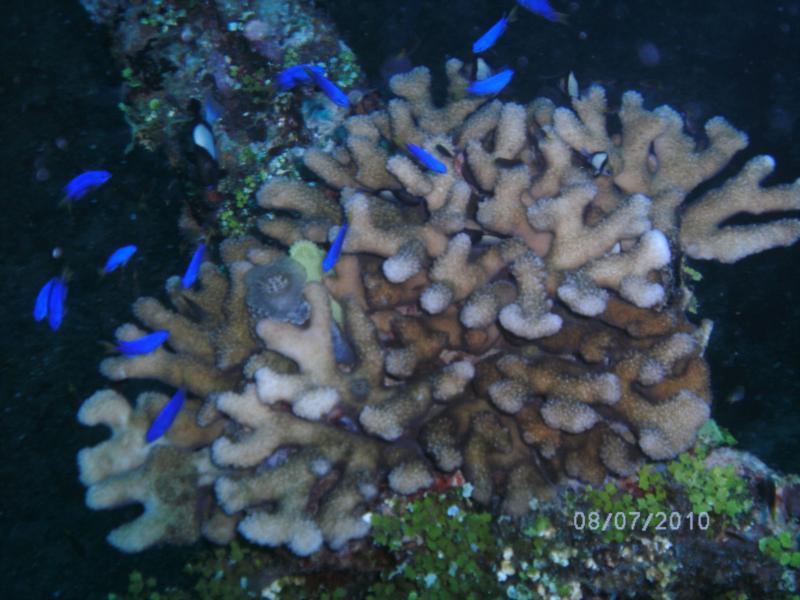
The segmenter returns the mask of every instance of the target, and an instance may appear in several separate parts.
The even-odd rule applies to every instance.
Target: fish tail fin
[[[110,342],[102,340],[98,340],[97,342],[104,350],[107,354],[118,353],[118,350],[116,345]]]
[[[569,15],[565,13],[555,12],[555,17],[554,22],[566,26],[570,26],[570,19]]]
[[[508,23],[516,22],[519,6],[515,4],[512,8],[508,13],[506,18]]]

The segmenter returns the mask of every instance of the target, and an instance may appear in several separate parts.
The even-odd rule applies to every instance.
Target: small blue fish
[[[340,228],[337,235],[322,262],[322,266],[323,272],[328,272],[335,266],[340,256],[343,243],[348,227],[347,223],[344,223]]]
[[[325,75],[325,70],[318,66],[310,64],[301,64],[295,66],[289,67],[280,72],[277,77],[277,82],[278,88],[282,91],[286,91],[292,89],[299,83],[308,83],[312,82],[312,77],[307,73],[307,69],[323,76]]]
[[[169,430],[182,407],[185,400],[185,392],[183,388],[179,388],[172,398],[166,404],[152,422],[146,434],[146,442],[150,443],[160,438]]]
[[[62,278],[58,277],[53,279],[48,299],[48,306],[47,310],[48,322],[52,330],[56,331],[60,328],[65,312],[64,306],[67,294],[67,288],[66,284]]]
[[[413,154],[417,160],[429,169],[438,173],[446,173],[447,169],[446,165],[424,149],[414,144],[408,143],[406,145],[409,152]]]
[[[566,16],[555,11],[550,4],[548,0],[516,0],[519,5],[535,14],[544,18],[552,22],[566,23]]]
[[[505,16],[499,20],[488,30],[473,44],[472,48],[473,54],[478,54],[486,51],[491,48],[505,31],[509,21],[509,17]]]
[[[108,259],[103,269],[104,273],[109,273],[126,264],[133,254],[137,251],[137,247],[134,245],[128,245],[115,250]]]
[[[491,95],[499,93],[511,80],[514,74],[512,69],[508,68],[482,80],[472,82],[467,88],[467,92],[480,96]]]
[[[64,188],[65,194],[65,201],[74,201],[81,198],[92,189],[98,187],[108,181],[111,177],[111,173],[103,170],[88,171],[81,174],[70,180]]]
[[[163,344],[168,338],[170,334],[168,330],[159,330],[155,332],[144,336],[135,340],[127,341],[122,341],[115,347],[119,352],[127,356],[147,354],[155,350]]]
[[[34,318],[37,322],[42,320],[47,317],[49,301],[52,287],[57,278],[51,278],[41,289],[37,296],[33,313]]]
[[[203,261],[205,248],[205,244],[200,243],[197,248],[189,264],[185,273],[182,278],[182,287],[185,289],[190,288],[196,281],[198,277],[200,267]]]
[[[332,102],[344,108],[349,107],[349,100],[347,95],[324,75],[313,69],[307,68],[306,70],[316,84]]]

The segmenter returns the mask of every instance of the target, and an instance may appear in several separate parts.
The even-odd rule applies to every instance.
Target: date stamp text
[[[574,511],[571,524],[576,530],[603,531],[613,530],[624,531],[665,531],[692,530],[708,530],[710,523],[710,518],[707,512],[695,513],[691,512],[683,513],[675,511],[669,512],[643,513],[635,511],[602,513],[598,511],[585,512],[581,511]]]

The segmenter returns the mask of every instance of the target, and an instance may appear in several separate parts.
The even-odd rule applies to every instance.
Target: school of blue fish
[[[345,109],[350,107],[349,96],[327,77],[324,67],[313,64],[301,64],[286,68],[278,74],[276,84],[279,91],[289,91],[301,84],[313,84],[333,103]],[[61,327],[66,311],[66,300],[68,291],[66,275],[50,278],[42,287],[35,300],[33,314],[37,323],[46,319],[54,332]],[[90,170],[77,175],[64,186],[64,202],[73,203],[111,180],[112,174],[105,170]],[[169,431],[185,401],[185,389],[179,388],[154,419],[145,435],[147,443],[155,442]],[[169,330],[159,330],[133,340],[120,341],[113,349],[126,356],[146,355],[157,350],[170,338]],[[509,84],[514,75],[513,69],[504,68],[490,76],[470,83],[466,89],[468,93],[479,96],[497,95]],[[491,49],[505,32],[516,11],[516,6],[509,14],[502,17],[474,42],[472,49],[473,54],[481,54]],[[408,142],[404,148],[425,168],[436,173],[447,174],[447,165],[423,147]],[[204,147],[215,160],[215,153],[206,147],[213,147],[213,136],[210,127],[219,117],[219,112],[207,96],[202,105],[207,139],[199,141],[197,129],[192,133],[196,143]],[[517,0],[517,5],[551,22],[565,22],[565,17],[553,9],[548,0]],[[332,270],[339,260],[348,228],[346,221],[341,225],[322,262],[322,270],[326,273]],[[199,243],[181,280],[183,289],[189,289],[196,283],[205,254],[205,243]],[[102,270],[103,274],[108,274],[127,264],[137,251],[137,246],[132,244],[117,248],[108,258]]]
[[[66,276],[58,276],[50,279],[42,287],[35,298],[33,314],[35,321],[39,322],[47,319],[50,328],[55,332],[61,327],[66,311],[66,301],[68,289]],[[111,173],[103,170],[94,170],[81,173],[69,181],[64,188],[65,195],[64,202],[73,202],[82,198],[94,189],[100,187],[111,179]],[[163,436],[169,429],[180,411],[185,399],[185,391],[181,388],[157,415],[146,434],[146,442],[151,443]],[[113,349],[126,356],[134,356],[148,354],[160,348],[170,336],[170,331],[160,330],[133,340],[120,341]],[[138,250],[136,245],[131,244],[119,248],[113,251],[102,268],[102,274],[108,274],[127,264]],[[191,288],[197,280],[205,251],[205,244],[200,242],[182,278],[183,289]]]

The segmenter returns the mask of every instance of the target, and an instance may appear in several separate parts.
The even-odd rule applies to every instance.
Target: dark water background
[[[139,510],[92,512],[85,508],[74,457],[78,449],[104,439],[106,432],[87,430],[74,417],[82,400],[106,383],[96,370],[105,350],[96,341],[112,339],[114,327],[130,318],[129,303],[140,295],[161,295],[166,277],[181,271],[190,252],[177,239],[178,186],[162,156],[138,150],[125,156],[130,133],[118,109],[120,77],[108,54],[105,32],[91,24],[76,1],[6,0],[0,27],[1,176],[0,253],[0,428],[0,598],[102,598],[107,591],[124,589],[132,568],[158,575],[160,582],[180,581],[179,570],[192,550],[169,548],[126,557],[104,543],[104,535]],[[583,84],[597,80],[608,87],[612,98],[629,88],[642,90],[649,108],[664,102],[704,120],[719,113],[750,134],[751,147],[734,160],[734,168],[756,153],[771,153],[779,164],[773,182],[787,182],[800,175],[800,40],[800,2],[690,1],[620,2],[596,1],[554,4],[573,15],[567,28],[524,14],[487,58],[492,65],[513,65],[519,72],[505,97],[524,102],[541,93],[555,93],[556,80],[572,69]],[[796,351],[800,322],[799,247],[771,251],[731,266],[697,263],[706,278],[698,287],[702,315],[717,322],[709,351],[715,396],[714,417],[732,430],[743,446],[782,470],[799,470],[800,433],[800,352]],[[385,60],[402,49],[411,50],[411,60],[440,72],[446,56],[468,58],[470,45],[512,2],[332,0],[318,3],[330,9],[345,39],[361,58],[375,88],[381,85],[380,69]],[[57,334],[31,319],[32,304],[40,285],[66,267],[72,272],[66,320]],[[112,170],[113,181],[69,211],[57,206],[64,182],[90,167]],[[112,250],[130,242],[140,247],[127,271],[102,278],[96,272]],[[745,392],[739,403],[725,401],[739,386]],[[640,54],[653,62],[653,46],[658,50],[658,65],[644,66]],[[50,258],[55,246],[63,248],[63,260]]]

